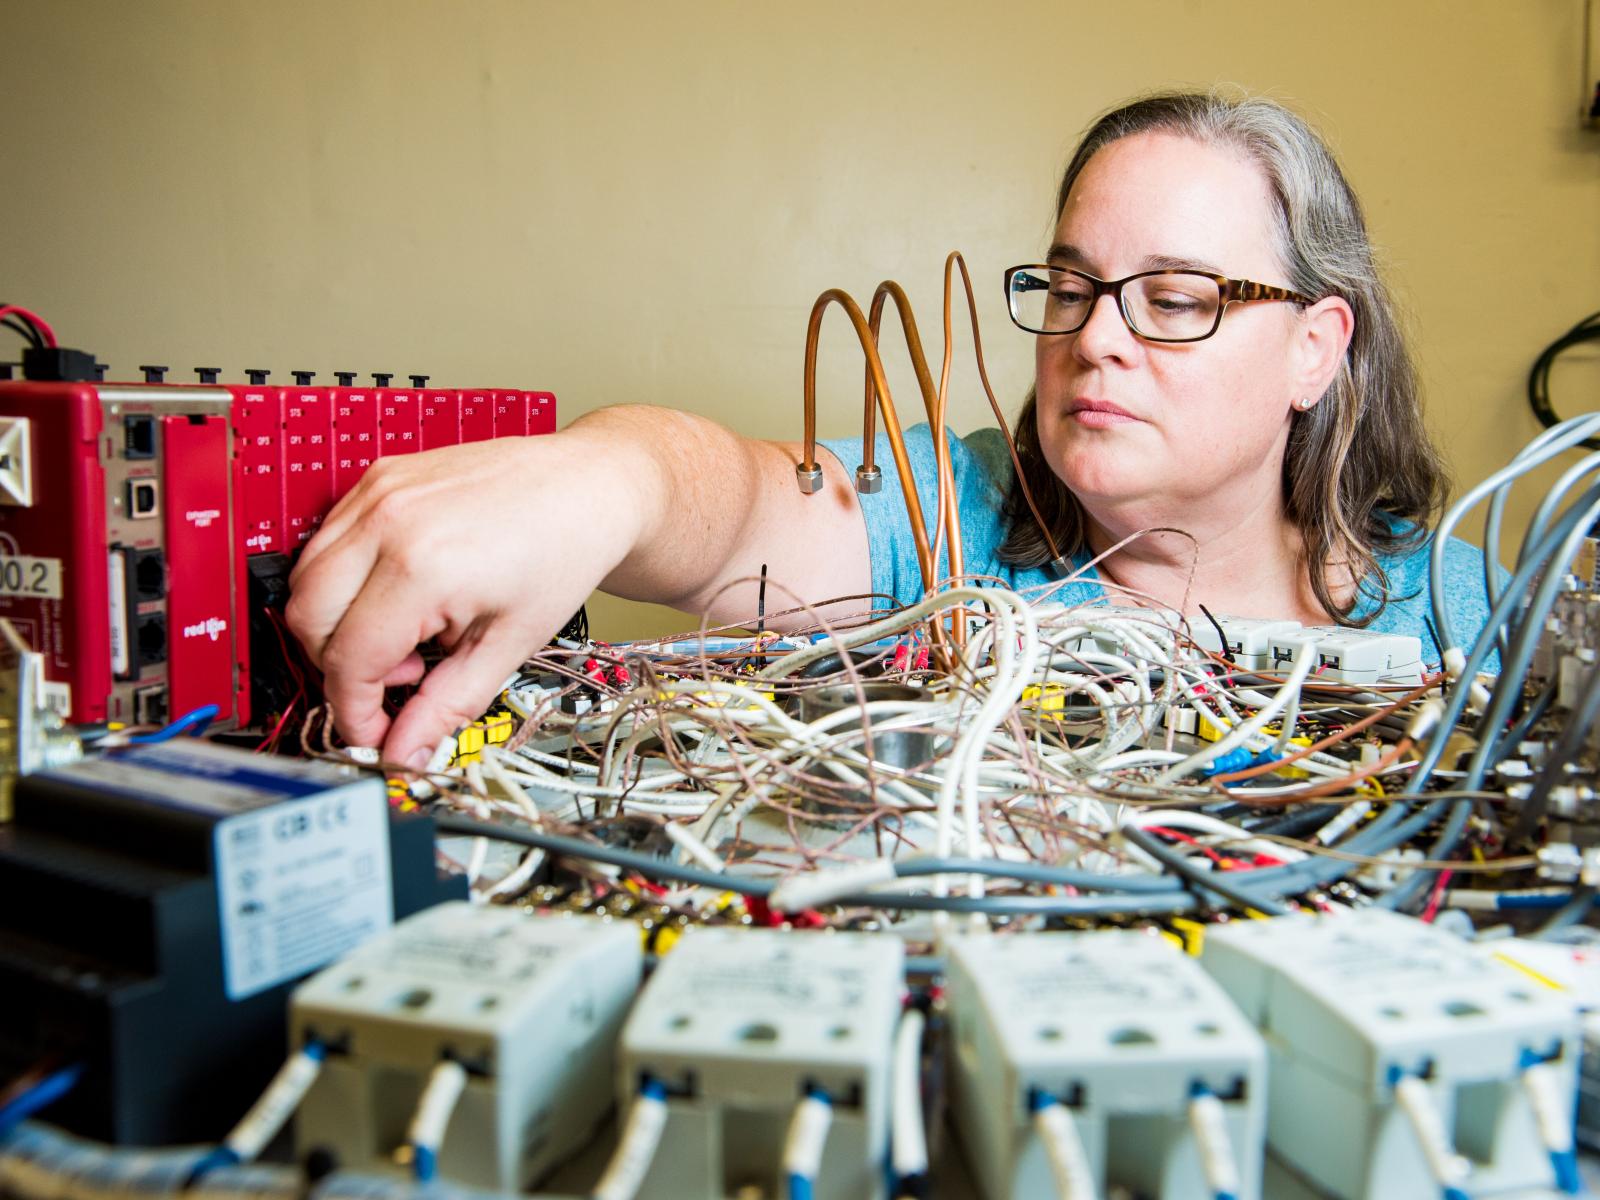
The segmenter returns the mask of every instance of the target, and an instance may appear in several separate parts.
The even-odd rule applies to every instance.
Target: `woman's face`
[[[1306,359],[1299,309],[1285,302],[1230,304],[1214,336],[1187,345],[1145,342],[1126,327],[1112,297],[1102,295],[1077,333],[1037,337],[1037,419],[1042,450],[1054,471],[1097,517],[1117,506],[1156,511],[1193,503],[1274,503],[1281,488],[1281,465],[1294,403],[1304,394]],[[1156,268],[1197,270],[1288,287],[1273,244],[1274,212],[1266,181],[1254,164],[1235,152],[1168,134],[1142,134],[1122,139],[1098,151],[1079,175],[1060,214],[1049,261],[1109,280]]]

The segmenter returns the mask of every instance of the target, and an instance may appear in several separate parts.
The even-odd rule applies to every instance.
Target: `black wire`
[[[1125,839],[1189,882],[1194,889],[1207,891],[1219,896],[1233,906],[1248,910],[1255,910],[1274,916],[1286,915],[1291,910],[1279,902],[1246,891],[1225,878],[1222,872],[1210,871],[1200,867],[1169,847],[1155,836],[1133,825],[1124,825],[1120,832]]]
[[[1591,341],[1600,341],[1600,311],[1586,317],[1544,350],[1535,361],[1528,377],[1528,399],[1533,412],[1546,427],[1553,427],[1562,420],[1551,403],[1549,392],[1549,374],[1554,361],[1560,354],[1574,346]],[[1583,440],[1582,445],[1591,450],[1600,449],[1600,438],[1591,437]]]
[[[1228,642],[1224,631],[1218,620],[1204,604],[1197,605],[1201,612],[1212,626],[1218,635],[1220,648],[1219,654],[1223,658],[1231,662],[1232,660],[1228,650]]]
[[[31,325],[12,315],[7,315],[0,323],[27,339],[34,349],[42,349],[45,345],[42,335]]]

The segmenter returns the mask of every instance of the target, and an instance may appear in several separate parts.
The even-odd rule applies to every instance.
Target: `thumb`
[[[441,740],[483,714],[500,690],[502,685],[527,655],[522,639],[507,631],[491,630],[479,639],[466,638],[422,679],[419,690],[411,697],[394,720],[384,746],[384,758],[418,768],[424,767]]]

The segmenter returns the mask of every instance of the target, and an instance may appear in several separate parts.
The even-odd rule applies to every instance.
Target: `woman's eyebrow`
[[[1227,274],[1218,267],[1201,259],[1185,256],[1159,255],[1146,256],[1142,261],[1144,270],[1162,270],[1197,271],[1217,275]]]
[[[1087,255],[1074,245],[1066,243],[1053,243],[1047,254],[1046,262],[1052,265],[1059,264],[1064,265],[1073,264],[1087,267],[1092,265]]]
[[[1162,254],[1145,256],[1141,261],[1139,270],[1161,270],[1194,271],[1216,275],[1227,274],[1217,266],[1197,257]],[[1049,249],[1046,261],[1048,265],[1064,265],[1081,267],[1095,274],[1093,261],[1081,248],[1069,243],[1055,243]]]

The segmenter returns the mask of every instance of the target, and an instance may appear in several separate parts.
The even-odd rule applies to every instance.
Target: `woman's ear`
[[[1299,359],[1294,378],[1294,397],[1309,397],[1313,403],[1321,397],[1334,380],[1354,332],[1355,317],[1352,308],[1343,297],[1329,296],[1305,308],[1300,319],[1296,346]]]

